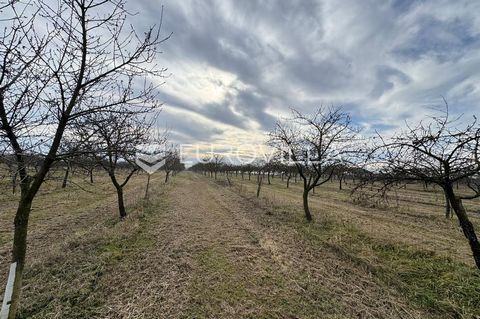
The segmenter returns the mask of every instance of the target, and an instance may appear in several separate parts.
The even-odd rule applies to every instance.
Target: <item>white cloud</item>
[[[479,113],[480,81],[480,1],[355,1],[315,0],[293,1],[185,1],[165,0],[164,31],[174,31],[173,37],[165,44],[161,64],[166,65],[173,74],[162,89],[167,96],[166,107],[181,108],[184,114],[171,116],[172,126],[178,127],[182,142],[194,142],[197,137],[180,132],[190,128],[180,123],[208,123],[209,127],[216,127],[218,133],[199,135],[198,139],[213,136],[217,142],[233,143],[259,139],[273,124],[276,116],[285,115],[292,106],[307,112],[320,103],[343,105],[350,111],[357,122],[371,128],[388,129],[402,124],[405,119],[415,120],[430,112],[430,106],[440,103],[443,95],[449,100],[452,112],[472,114]],[[160,8],[146,0],[140,0],[142,24],[156,21]]]

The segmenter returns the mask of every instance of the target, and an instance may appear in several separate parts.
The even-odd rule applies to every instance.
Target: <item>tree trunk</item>
[[[89,172],[90,179],[90,183],[93,184],[94,180],[93,182],[93,169],[90,169]]]
[[[270,172],[269,170],[267,174],[268,180],[268,184],[271,185]]]
[[[166,184],[168,182],[170,171],[166,171],[165,182]]]
[[[287,182],[286,187],[289,188],[289,184],[291,177],[289,174],[287,177]]]
[[[122,219],[124,219],[127,215],[124,203],[123,190],[122,186],[117,188],[118,205],[120,217]]]
[[[148,200],[149,196],[149,188],[151,176],[151,174],[148,174],[147,177],[147,181],[145,193],[144,199],[147,200]]]
[[[342,184],[343,176],[340,176],[339,181],[339,190],[342,190]]]
[[[445,209],[446,217],[447,219],[452,217],[451,211],[451,207],[450,202],[448,198],[448,196],[445,192]]]
[[[452,185],[448,185],[446,188],[446,192],[448,196],[451,206],[456,214],[465,237],[466,237],[469,242],[477,268],[480,269],[480,244],[477,237],[473,224],[469,221],[467,213],[463,205],[462,201],[459,197],[455,196]]]
[[[14,194],[16,193],[16,189],[17,183],[16,184],[18,172],[15,172],[12,179],[12,193]]]
[[[8,319],[15,319],[16,312],[18,308],[22,286],[23,272],[25,264],[25,260],[27,244],[27,238],[28,222],[33,199],[22,197],[19,204],[14,222],[14,236],[12,254],[12,263],[17,263],[16,268],[12,296],[12,302],[10,306],[10,311]]]
[[[304,190],[303,195],[303,206],[305,214],[307,221],[311,222],[312,220],[312,216],[310,212],[308,201],[308,190]]]
[[[70,166],[71,165],[67,164],[67,169],[66,169],[62,184],[62,188],[66,188],[68,180],[68,178],[70,171]]]
[[[260,194],[262,184],[262,180],[263,178],[259,175],[258,183],[257,192],[256,194],[257,198],[261,195]]]

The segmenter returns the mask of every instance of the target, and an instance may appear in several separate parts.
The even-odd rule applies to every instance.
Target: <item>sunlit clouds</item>
[[[160,64],[168,66],[170,75],[160,90],[164,108],[158,125],[167,126],[176,143],[215,143],[236,146],[264,142],[266,133],[273,128],[276,118],[287,115],[291,106],[307,113],[320,105],[342,106],[365,132],[392,130],[407,121],[416,120],[428,114],[432,107],[441,105],[444,97],[449,101],[451,113],[469,116],[479,113],[480,83],[480,16],[480,1],[312,1],[153,1],[141,0],[133,10],[142,13],[136,17],[139,25],[148,25],[159,21],[159,7],[164,6],[163,33],[174,33],[165,44]]]

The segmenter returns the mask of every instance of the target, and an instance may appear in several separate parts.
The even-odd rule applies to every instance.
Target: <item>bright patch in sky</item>
[[[241,145],[265,142],[265,133],[273,128],[277,117],[286,115],[291,106],[307,113],[322,104],[341,106],[351,114],[356,124],[364,127],[366,133],[375,129],[388,131],[403,125],[405,121],[415,121],[429,113],[432,106],[441,106],[443,96],[449,101],[451,112],[468,116],[480,113],[480,1],[414,0],[405,1],[353,0],[339,1],[333,0],[263,1],[206,0],[162,1],[141,0],[129,3],[132,10],[141,13],[133,18],[134,25],[142,27],[159,22],[162,4],[164,8],[163,29],[165,34],[174,33],[163,47],[163,53],[159,58],[159,65],[167,67],[172,74],[161,88],[160,97],[165,104],[159,125],[168,127],[175,143],[217,143],[223,145]]]

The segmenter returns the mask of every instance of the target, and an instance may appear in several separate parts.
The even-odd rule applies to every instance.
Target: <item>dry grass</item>
[[[126,202],[130,215],[125,221],[119,222],[116,199],[113,186],[104,173],[99,173],[94,184],[90,185],[84,176],[74,176],[74,183],[65,189],[60,188],[60,182],[56,180],[46,183],[34,203],[29,228],[27,261],[20,318],[92,318],[104,301],[103,288],[99,286],[100,279],[117,263],[127,255],[132,246],[136,245],[144,228],[142,224],[145,213],[143,198],[145,175],[138,175],[126,188]],[[4,287],[13,233],[13,218],[17,198],[9,192],[2,192],[0,201],[8,203],[0,216],[0,284]],[[161,184],[162,176],[152,180],[154,185]]]
[[[24,295],[20,317],[30,318],[473,318],[480,316],[480,280],[478,271],[474,269],[468,246],[454,220],[443,218],[442,197],[437,191],[423,192],[412,185],[401,193],[400,206],[386,209],[369,209],[355,205],[349,200],[348,190],[339,191],[334,183],[317,190],[311,201],[315,222],[311,224],[305,222],[302,215],[300,185],[293,184],[288,191],[277,177],[271,185],[264,183],[261,199],[255,198],[255,182],[232,179],[234,187],[189,173],[182,173],[165,186],[161,176],[153,176],[150,201],[143,202],[145,175],[134,177],[126,192],[130,215],[124,222],[118,222],[115,195],[109,181],[102,174],[93,186],[85,179],[74,176],[76,183],[91,191],[86,192],[73,185],[62,191],[59,181],[48,183],[35,203],[29,237],[28,267],[25,280]],[[0,214],[0,285],[4,285],[8,263],[15,199],[8,191],[0,192],[0,200],[5,203]],[[478,201],[466,206],[472,212],[478,211]],[[479,217],[473,217],[478,230]]]
[[[324,188],[319,188],[311,198],[311,207],[318,222],[311,225],[302,224],[301,197],[300,185],[293,184],[289,190],[279,179],[274,179],[272,185],[264,185],[263,194],[259,201],[254,198],[255,182],[236,179],[236,191],[270,212],[271,220],[279,221],[279,227],[294,228],[315,246],[331,250],[370,273],[376,282],[394,289],[410,303],[440,318],[451,317],[477,318],[480,314],[480,273],[475,269],[469,246],[455,220],[445,220],[442,205],[432,205],[441,194],[438,190],[423,191],[420,187],[413,185],[399,193],[401,199],[398,207],[379,209],[364,208],[351,203],[348,190],[339,191],[336,183],[326,184]],[[479,230],[479,219],[477,213],[480,202],[474,201],[468,204],[474,224]]]
[[[473,261],[470,249],[455,218],[447,220],[444,216],[444,198],[440,189],[431,189],[425,193],[420,185],[408,185],[407,190],[400,190],[398,194],[400,199],[398,207],[396,201],[392,202],[390,207],[382,208],[363,207],[352,203],[350,196],[350,185],[344,186],[344,190],[340,191],[337,182],[325,184],[317,189],[315,194],[310,194],[310,204],[315,218],[336,220],[339,224],[352,224],[361,231],[379,240],[387,240],[417,247],[422,249],[434,251],[439,254],[472,265]],[[300,182],[296,184],[292,182],[288,190],[279,178],[274,178],[271,185],[264,184],[262,191],[262,200],[267,201],[274,206],[282,207],[288,210],[298,210],[302,204],[301,199],[302,186]],[[466,201],[465,205],[476,228],[480,230],[480,199],[472,201]],[[252,195],[256,188],[255,182],[236,178],[236,186],[243,192]]]

